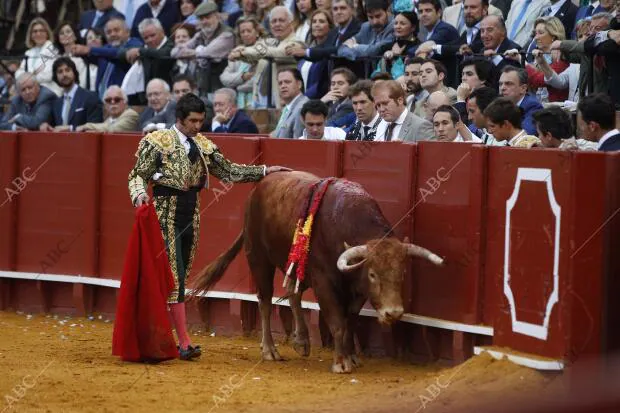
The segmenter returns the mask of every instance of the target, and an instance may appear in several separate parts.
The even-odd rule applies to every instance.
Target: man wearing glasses
[[[108,116],[102,123],[87,123],[76,128],[77,132],[89,131],[108,132],[129,132],[137,130],[139,116],[137,112],[128,107],[127,96],[119,86],[114,85],[108,88],[104,95],[104,100],[105,112]]]

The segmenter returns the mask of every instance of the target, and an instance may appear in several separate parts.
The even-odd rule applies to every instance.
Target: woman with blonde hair
[[[220,80],[225,87],[231,88],[237,90],[237,107],[241,109],[253,107],[254,100],[253,93],[255,84],[260,76],[256,71],[257,64],[252,64],[239,60],[231,60],[220,76]],[[257,19],[253,17],[240,17],[237,21],[235,31],[237,42],[237,46],[242,46],[246,47],[253,46],[260,38],[264,38],[266,35],[265,31]]]
[[[16,78],[26,72],[34,74],[36,79],[40,85],[48,88],[58,95],[62,93],[61,88],[52,81],[52,67],[53,61],[60,55],[52,41],[53,37],[53,33],[47,21],[42,18],[38,17],[32,20],[29,25],[27,30],[25,43],[28,48],[18,70],[15,74]]]
[[[533,43],[535,43],[535,49],[531,51],[534,56],[542,55],[548,64],[555,73],[560,73],[567,69],[569,64],[563,57],[559,51],[551,49],[552,43],[557,40],[565,40],[566,36],[564,27],[561,21],[555,17],[540,17],[535,22],[535,30]],[[528,75],[528,85],[537,90],[536,94],[540,103],[551,102],[560,102],[565,101],[568,97],[568,90],[556,89],[546,85],[544,73],[538,63],[534,65],[527,63],[526,68]]]

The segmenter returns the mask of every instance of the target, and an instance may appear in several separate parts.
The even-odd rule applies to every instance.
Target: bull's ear
[[[408,244],[410,241],[409,242],[409,237],[407,236],[405,236],[403,242],[404,244]]]
[[[344,245],[345,250],[347,250],[351,248],[351,247],[345,240]]]

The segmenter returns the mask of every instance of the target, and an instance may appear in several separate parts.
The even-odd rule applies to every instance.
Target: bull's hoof
[[[357,368],[362,367],[363,365],[361,358],[356,355],[352,355],[354,356],[351,356],[351,360],[354,367]]]
[[[332,366],[332,372],[338,374],[348,374],[352,373],[353,369],[353,365],[352,361],[350,357],[344,357],[338,362],[334,362]]]
[[[308,357],[310,354],[310,344],[308,338],[303,338],[305,339],[295,339],[292,344],[296,352],[300,355],[304,357]]]
[[[279,353],[275,347],[271,347],[273,348],[263,348],[262,355],[263,360],[268,361],[281,361],[283,360]]]

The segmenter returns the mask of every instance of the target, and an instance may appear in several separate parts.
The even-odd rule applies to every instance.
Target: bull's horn
[[[337,265],[338,269],[342,272],[350,272],[355,270],[363,265],[366,259],[367,251],[367,247],[365,245],[352,247],[344,251],[339,257],[337,261]],[[347,263],[357,258],[364,258],[363,260],[354,264],[350,265]]]
[[[407,250],[407,254],[411,256],[415,256],[428,259],[428,260],[437,265],[443,265],[443,259],[430,251],[422,247],[410,243],[406,243],[405,246]]]

